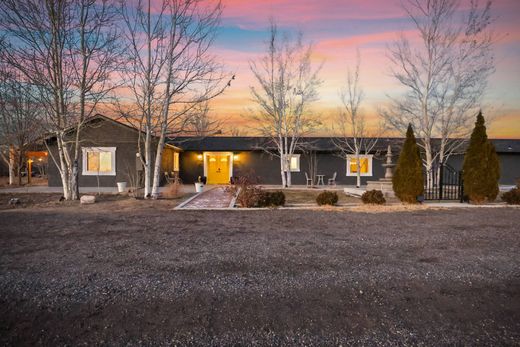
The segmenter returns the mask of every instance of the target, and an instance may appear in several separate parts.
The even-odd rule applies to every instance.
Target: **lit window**
[[[359,171],[361,176],[372,176],[372,155],[360,155],[360,165]],[[355,156],[347,156],[347,165],[346,176],[357,176],[358,170],[357,164]]]
[[[290,156],[289,165],[290,171],[293,172],[299,172],[300,170],[300,155],[298,154],[294,154]]]
[[[173,170],[174,172],[178,172],[179,170],[179,152],[174,152],[174,157]]]
[[[83,147],[82,150],[83,158],[82,175],[110,175],[114,176],[116,174],[115,169],[115,155],[116,147]]]

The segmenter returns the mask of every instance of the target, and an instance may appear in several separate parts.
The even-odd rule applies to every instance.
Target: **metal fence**
[[[424,200],[457,200],[463,203],[463,186],[462,171],[458,171],[446,164],[441,162],[425,172],[424,177],[425,182],[424,185]]]

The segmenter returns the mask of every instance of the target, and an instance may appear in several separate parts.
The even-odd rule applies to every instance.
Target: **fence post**
[[[443,183],[444,169],[444,163],[442,162],[440,162],[439,169],[439,178],[438,176],[439,182],[439,200],[442,200],[443,198],[443,189],[444,181]]]
[[[463,176],[463,170],[459,171],[459,187],[460,203],[463,203],[464,201],[464,193]]]

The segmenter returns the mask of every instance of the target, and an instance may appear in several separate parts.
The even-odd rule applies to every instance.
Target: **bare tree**
[[[280,168],[283,187],[291,186],[290,160],[302,136],[303,136],[318,125],[319,121],[310,114],[310,105],[318,99],[318,88],[321,82],[318,76],[321,66],[314,70],[311,63],[312,51],[312,45],[304,45],[301,33],[295,40],[287,35],[280,34],[274,21],[272,20],[266,54],[258,62],[250,61],[250,68],[254,75],[258,86],[250,87],[252,98],[259,108],[255,116],[258,131],[263,135],[270,138],[275,147],[276,154],[280,159]]]
[[[125,35],[128,46],[128,64],[126,75],[127,84],[133,95],[132,107],[125,112],[139,128],[138,154],[144,168],[144,183],[145,197],[158,197],[158,191],[163,150],[166,137],[182,133],[188,126],[197,106],[221,94],[231,82],[226,76],[210,51],[221,16],[222,6],[220,2],[213,6],[201,0],[165,0],[153,2],[157,12],[152,14],[150,0],[137,0],[137,2],[121,1],[121,10],[126,26]],[[155,136],[157,140],[154,154],[152,140]]]
[[[346,158],[350,155],[354,156],[356,163],[356,186],[361,187],[361,161],[362,155],[369,154],[376,145],[378,141],[378,137],[376,132],[370,132],[366,123],[366,115],[360,110],[360,106],[364,97],[364,93],[359,84],[360,68],[360,55],[358,50],[357,55],[356,66],[354,72],[348,69],[346,84],[340,92],[340,97],[342,104],[342,108],[338,114],[333,129],[340,134],[332,140],[339,151],[342,158]]]
[[[29,92],[30,86],[24,83],[23,79],[5,64],[0,64],[0,145],[6,150],[0,151],[0,155],[7,164],[9,168],[9,184],[14,184],[14,177],[18,176],[18,184],[21,185],[21,170],[27,148],[30,145],[41,135],[41,128],[39,124],[38,109],[33,101],[29,96]]]
[[[86,118],[90,115],[111,88],[109,81],[111,72],[116,66],[114,59],[118,54],[114,52],[116,40],[113,23],[114,19],[111,2],[107,0],[96,1],[92,0],[5,0],[0,3],[1,28],[7,36],[3,45],[0,58],[18,71],[33,88],[30,95],[38,105],[44,118],[42,124],[46,126],[46,131],[56,137],[57,153],[48,152],[60,172],[64,197],[68,199],[78,199],[78,164],[80,131]]]
[[[222,121],[219,119],[215,119],[210,116],[210,106],[208,101],[201,103],[194,108],[192,112],[192,115],[187,117],[188,121],[187,127],[185,133],[196,136],[201,137],[209,136],[222,133]]]
[[[229,131],[229,135],[235,137],[248,136],[248,134],[247,130],[241,129],[236,127],[232,127]]]
[[[67,37],[70,33],[72,22],[70,11],[71,1],[6,0],[0,3],[1,27],[6,36],[1,52],[3,60],[22,74],[28,83],[36,87],[36,92],[31,95],[41,107],[42,115],[45,119],[44,124],[52,125],[50,130],[56,136],[58,151],[59,163],[58,167],[61,176],[65,198],[71,199],[70,176],[72,165],[65,143],[65,132],[74,122],[68,111],[68,107],[72,94],[72,80],[73,73],[72,64],[67,62],[65,55],[68,48]]]
[[[407,0],[402,6],[417,30],[421,41],[420,46],[412,46],[407,38],[403,36],[389,48],[389,58],[394,67],[392,74],[395,79],[406,88],[406,93],[400,98],[391,98],[391,106],[380,113],[397,131],[404,132],[410,122],[418,134],[420,147],[424,150],[423,162],[428,172],[435,160],[446,161],[449,156],[458,151],[471,130],[471,124],[480,105],[486,88],[488,77],[494,72],[494,66],[492,49],[493,35],[490,28],[491,20],[490,11],[492,2],[488,0],[482,8],[476,0],[472,0],[464,18],[458,15],[461,9],[459,0]],[[436,137],[441,140],[437,148],[431,139]]]
[[[108,101],[110,94],[118,85],[112,81],[120,63],[121,47],[118,42],[120,37],[115,25],[117,18],[117,8],[110,0],[75,0],[72,9],[75,26],[73,35],[70,36],[70,57],[74,71],[73,87],[78,101],[72,104],[71,110],[77,118],[73,140],[73,159],[70,180],[72,199],[79,199],[78,164],[80,146],[81,132],[86,120],[94,115],[100,103]]]

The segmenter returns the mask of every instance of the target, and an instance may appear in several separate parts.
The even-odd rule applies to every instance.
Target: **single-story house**
[[[140,158],[136,155],[138,151],[138,143],[139,131],[133,127],[101,115],[96,115],[87,122],[81,130],[80,151],[78,164],[79,174],[79,186],[90,187],[115,187],[117,182],[136,180],[141,180],[142,166]],[[48,170],[48,186],[61,186],[62,184],[58,168],[55,163],[53,158],[58,159],[58,152],[55,138],[49,138],[47,142],[50,150]],[[165,145],[162,163],[162,172],[178,172],[180,149],[171,144]],[[71,129],[68,135],[72,139],[75,131]],[[153,148],[155,148],[157,143],[154,138]]]
[[[183,183],[193,183],[200,177],[205,177],[208,184],[225,184],[242,175],[255,175],[261,184],[281,184],[280,169],[280,160],[275,156],[269,139],[264,137],[235,137],[214,136],[210,137],[179,137],[167,140],[161,170],[169,175],[178,174]],[[80,177],[79,182],[80,186],[107,186],[116,186],[116,182],[129,181],[129,176],[142,174],[142,164],[137,154],[138,129],[97,114],[82,131],[81,140],[81,159],[79,163]],[[319,175],[324,175],[324,183],[336,173],[336,183],[342,185],[354,185],[356,181],[356,165],[352,156],[340,155],[331,137],[309,137],[301,140],[307,145],[296,151],[290,162],[290,167],[293,185],[306,185],[306,173],[310,176],[312,171]],[[501,163],[501,173],[500,184],[511,185],[520,177],[520,140],[498,140],[493,140]],[[376,180],[385,176],[384,164],[387,145],[392,145],[396,156],[403,139],[397,138],[381,138],[372,152],[364,156],[361,165],[362,184],[369,180]],[[49,158],[49,186],[60,186],[61,182],[58,170],[51,158]],[[461,169],[464,155],[455,155],[450,158],[448,164],[457,170]],[[55,156],[57,151],[56,144],[51,138],[48,143]]]

